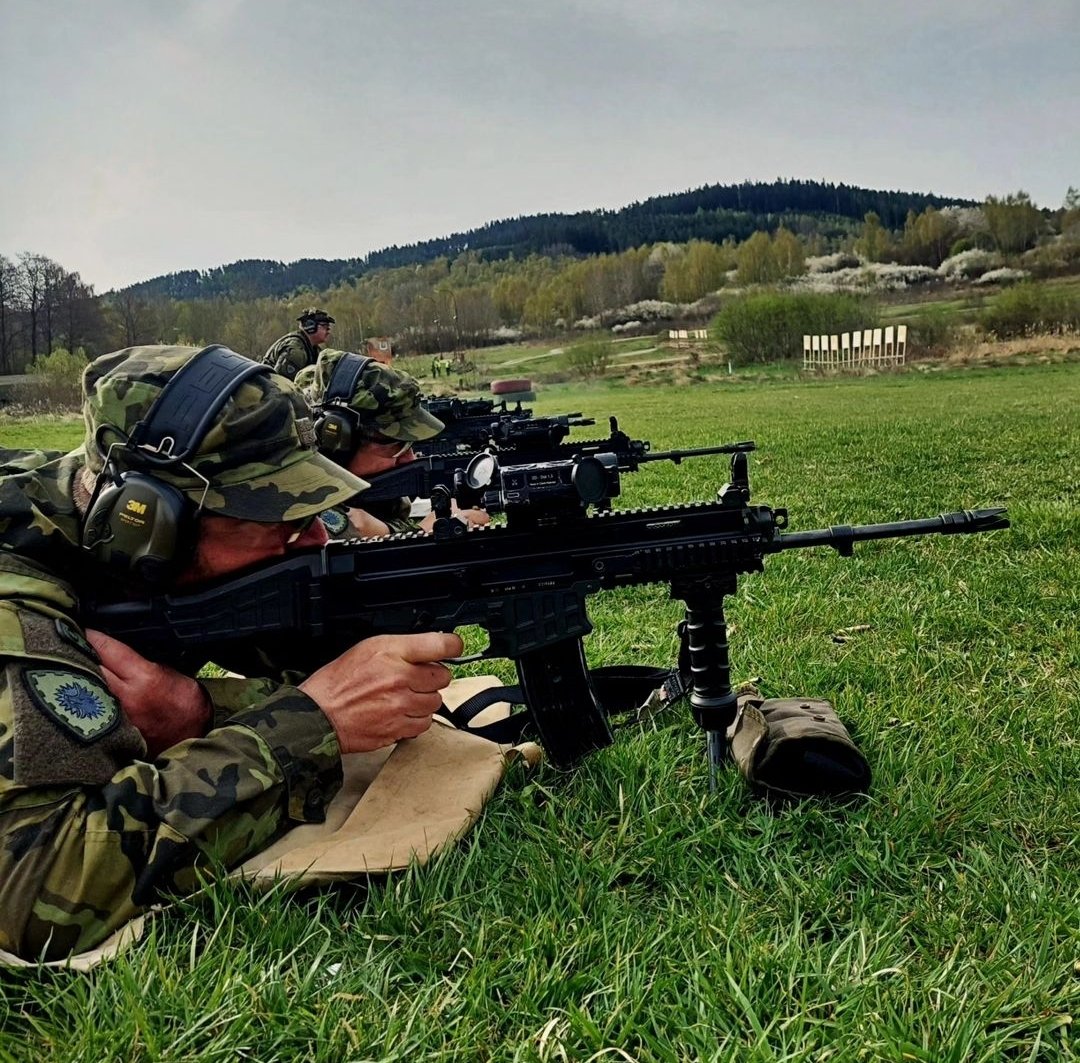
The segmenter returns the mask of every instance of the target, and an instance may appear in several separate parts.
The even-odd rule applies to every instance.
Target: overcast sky
[[[792,177],[976,198],[1023,189],[1041,206],[1059,207],[1070,184],[1080,188],[1080,0],[907,0],[891,4],[859,0],[231,0],[0,0],[0,253],[42,252],[101,290],[180,269],[212,267],[245,258],[353,257],[519,215],[607,207],[707,184]]]

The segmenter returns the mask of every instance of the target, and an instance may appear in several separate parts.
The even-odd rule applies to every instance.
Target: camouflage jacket
[[[268,348],[262,359],[263,363],[271,366],[275,372],[293,381],[298,372],[305,367],[314,364],[318,358],[319,348],[312,344],[307,334],[300,329],[283,336]]]
[[[80,596],[96,592],[93,576],[105,581],[78,546],[80,525],[71,490],[83,460],[78,452],[0,479],[0,948],[28,958],[57,958],[93,947],[143,908],[168,894],[196,888],[200,873],[242,862],[293,823],[320,821],[341,780],[340,752],[332,726],[316,704],[299,690],[269,680],[204,682],[215,701],[215,723],[205,736],[176,744],[150,763],[143,740],[109,690],[80,622]]]

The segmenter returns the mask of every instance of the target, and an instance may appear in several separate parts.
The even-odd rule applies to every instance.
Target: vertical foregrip
[[[685,634],[691,684],[690,702],[695,721],[706,731],[725,731],[735,718],[737,699],[731,688],[729,651],[722,593],[714,596],[696,596],[687,597]]]
[[[533,721],[539,739],[552,764],[558,767],[569,767],[586,754],[611,744],[613,738],[608,722],[588,675],[581,638],[569,638],[521,655],[516,663],[525,703]]]

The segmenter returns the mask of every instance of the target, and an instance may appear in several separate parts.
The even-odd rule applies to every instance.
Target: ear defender
[[[320,414],[315,424],[319,450],[327,456],[335,458],[350,456],[358,442],[358,425],[356,415],[347,405],[356,390],[361,376],[367,367],[374,359],[347,351],[337,362],[320,405]]]
[[[179,490],[151,475],[139,472],[124,472],[100,482],[84,523],[81,544],[93,553],[95,558],[111,568],[147,584],[156,586],[165,583],[186,564],[194,550],[197,506]]]
[[[102,436],[114,426],[99,426],[96,441],[104,460],[83,524],[81,546],[119,575],[156,587],[169,581],[185,566],[195,550],[197,516],[202,508],[172,484],[154,475],[154,470],[184,470],[209,485],[188,463],[196,454],[215,418],[239,384],[250,377],[270,369],[216,344],[200,351],[170,378],[144,418],[133,429],[130,437],[105,449]]]

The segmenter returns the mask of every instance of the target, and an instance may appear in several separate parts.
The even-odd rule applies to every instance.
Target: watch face
[[[486,452],[476,455],[467,467],[465,475],[466,484],[471,488],[478,489],[490,486],[498,467],[497,462],[494,456]]]

